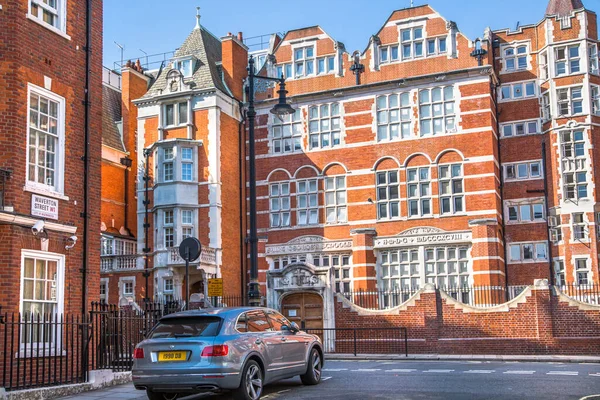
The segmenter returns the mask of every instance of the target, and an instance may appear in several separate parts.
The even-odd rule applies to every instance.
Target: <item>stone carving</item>
[[[467,243],[471,241],[473,234],[469,231],[448,232],[434,227],[417,227],[402,232],[396,236],[376,238],[374,243],[374,247],[379,248],[384,248],[408,246],[436,244],[461,243]]]
[[[300,268],[298,268],[293,271],[288,272],[285,276],[281,278],[280,282],[280,286],[289,286],[300,287],[313,286],[318,285],[320,281],[318,276],[311,274],[310,272]]]
[[[415,227],[417,228],[412,228],[404,231],[398,234],[398,236],[405,236],[418,235],[429,234],[445,232],[444,230],[438,228],[432,227]]]
[[[304,236],[293,239],[286,244],[278,245],[266,245],[266,255],[288,254],[317,252],[324,251],[333,251],[350,250],[352,247],[352,240],[328,240],[320,236]]]

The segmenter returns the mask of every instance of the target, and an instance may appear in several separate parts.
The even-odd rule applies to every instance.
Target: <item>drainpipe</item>
[[[541,149],[542,153],[543,178],[544,186],[543,190],[545,203],[545,208],[547,224],[548,242],[548,253],[547,251],[548,258],[550,277],[549,281],[551,286],[555,284],[554,280],[553,261],[552,254],[551,229],[549,222],[549,215],[550,207],[549,207],[547,174],[546,149],[546,141],[544,137],[542,137],[542,145]]]
[[[124,195],[124,201],[125,205],[124,210],[124,225],[125,229],[129,232],[128,223],[128,217],[129,197],[128,192],[129,188],[128,184],[129,180],[129,169],[132,165],[132,160],[128,155],[120,159],[120,163],[125,166],[124,175],[124,188],[125,186]]]
[[[238,129],[239,140],[238,145],[239,157],[239,163],[238,167],[239,173],[239,188],[240,192],[239,199],[240,219],[239,238],[245,238],[244,230],[246,217],[244,210],[245,198],[245,179],[244,168],[243,168],[245,160],[245,126],[246,116],[243,107],[243,105],[240,101],[239,105],[242,116],[242,120],[239,122]],[[241,282],[241,291],[242,297],[246,302],[246,260],[245,253],[246,245],[244,241],[240,245]]]
[[[84,188],[84,209],[81,216],[84,220],[82,266],[82,313],[85,317],[87,313],[87,299],[88,295],[87,286],[88,257],[89,235],[89,181],[88,177],[90,172],[89,148],[90,130],[90,96],[91,60],[92,32],[91,28],[92,0],[86,0],[86,23],[85,21],[86,30],[85,63],[86,67],[84,97],[84,102],[85,106],[84,113],[84,154],[82,158],[84,165],[84,180],[83,184]]]

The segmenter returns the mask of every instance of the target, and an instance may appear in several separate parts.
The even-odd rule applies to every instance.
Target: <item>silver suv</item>
[[[149,400],[175,399],[180,396],[209,391],[232,390],[235,399],[255,400],[260,398],[265,384],[299,375],[306,386],[320,383],[324,357],[320,337],[299,331],[297,324],[291,323],[277,311],[265,308],[225,308],[220,309],[179,312],[163,317],[143,341],[135,347],[132,373],[133,383],[137,389],[146,390]]]

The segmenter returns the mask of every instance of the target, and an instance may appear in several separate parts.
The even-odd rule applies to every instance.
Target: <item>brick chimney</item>
[[[546,11],[546,15],[555,15],[562,16],[567,15],[571,13],[571,11],[580,9],[584,8],[582,0],[550,0]]]
[[[243,37],[240,31],[235,38],[231,33],[221,39],[222,45],[222,64],[224,80],[227,85],[236,99],[242,100],[243,96],[243,81],[247,75],[248,49],[243,43]]]

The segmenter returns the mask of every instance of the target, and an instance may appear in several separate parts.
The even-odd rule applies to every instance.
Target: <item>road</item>
[[[436,399],[545,399],[573,399],[600,400],[600,364],[458,361],[332,361],[327,361],[323,373],[323,382],[315,387],[303,386],[299,378],[289,379],[266,387],[263,399],[270,400],[279,399],[283,400],[312,399],[327,400],[331,399],[358,400],[372,399],[381,400]],[[130,384],[122,387],[65,398],[71,400],[90,400],[104,398],[114,398],[136,400],[147,399],[142,391],[135,392]],[[185,399],[228,400],[232,397],[227,394],[189,396]]]

